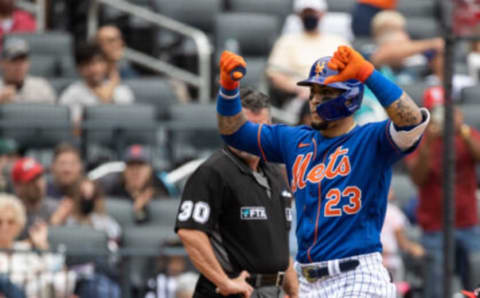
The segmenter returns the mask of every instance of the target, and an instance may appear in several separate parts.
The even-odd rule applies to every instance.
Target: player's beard
[[[316,122],[312,122],[311,125],[311,127],[316,130],[322,131],[327,129],[329,126],[330,123],[331,122],[323,120],[325,121],[314,123]]]

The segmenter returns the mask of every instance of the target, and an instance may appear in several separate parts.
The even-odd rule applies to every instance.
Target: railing
[[[29,2],[24,0],[18,0],[20,1],[16,1],[16,4],[19,8],[29,12],[35,15],[36,18],[37,32],[41,32],[45,31],[46,27],[46,0],[35,0],[36,3]]]
[[[126,49],[125,54],[126,58],[134,62],[158,72],[163,73],[198,87],[199,89],[199,99],[201,103],[207,103],[210,99],[210,81],[211,71],[210,67],[211,53],[211,46],[205,33],[195,28],[160,14],[151,12],[151,11],[123,0],[92,0],[89,8],[88,17],[88,36],[92,37],[98,29],[99,8],[100,4],[108,5],[122,12],[129,14],[147,21],[159,26],[189,37],[193,39],[197,47],[199,64],[198,74],[191,73],[173,65],[130,48]]]

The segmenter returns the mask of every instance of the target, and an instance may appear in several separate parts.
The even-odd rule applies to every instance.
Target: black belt
[[[250,276],[246,280],[251,286],[255,288],[267,286],[271,286],[282,287],[285,277],[285,272],[281,271],[273,274],[250,274]]]
[[[306,265],[301,267],[302,271],[302,275],[310,282],[315,282],[319,280],[330,276],[328,266],[324,267],[320,267],[316,265]],[[340,272],[345,272],[350,271],[356,268],[360,264],[359,260],[353,259],[339,262],[339,266]]]

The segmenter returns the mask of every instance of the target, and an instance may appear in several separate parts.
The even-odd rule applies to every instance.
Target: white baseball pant
[[[382,255],[378,253],[365,254],[347,258],[315,263],[303,264],[296,262],[295,268],[299,277],[299,298],[342,298],[346,297],[359,298],[396,298],[396,289],[394,284],[390,281],[390,277],[382,262]],[[354,259],[359,260],[359,265],[354,270],[333,274],[325,278],[310,283],[302,274],[302,266],[307,266],[316,265],[320,267],[334,268],[335,262],[339,262]]]

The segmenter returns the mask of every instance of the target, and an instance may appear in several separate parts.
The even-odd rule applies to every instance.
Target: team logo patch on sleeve
[[[258,207],[242,207],[240,217],[241,215],[241,220],[268,220],[266,212],[265,207],[261,207],[257,206]]]

